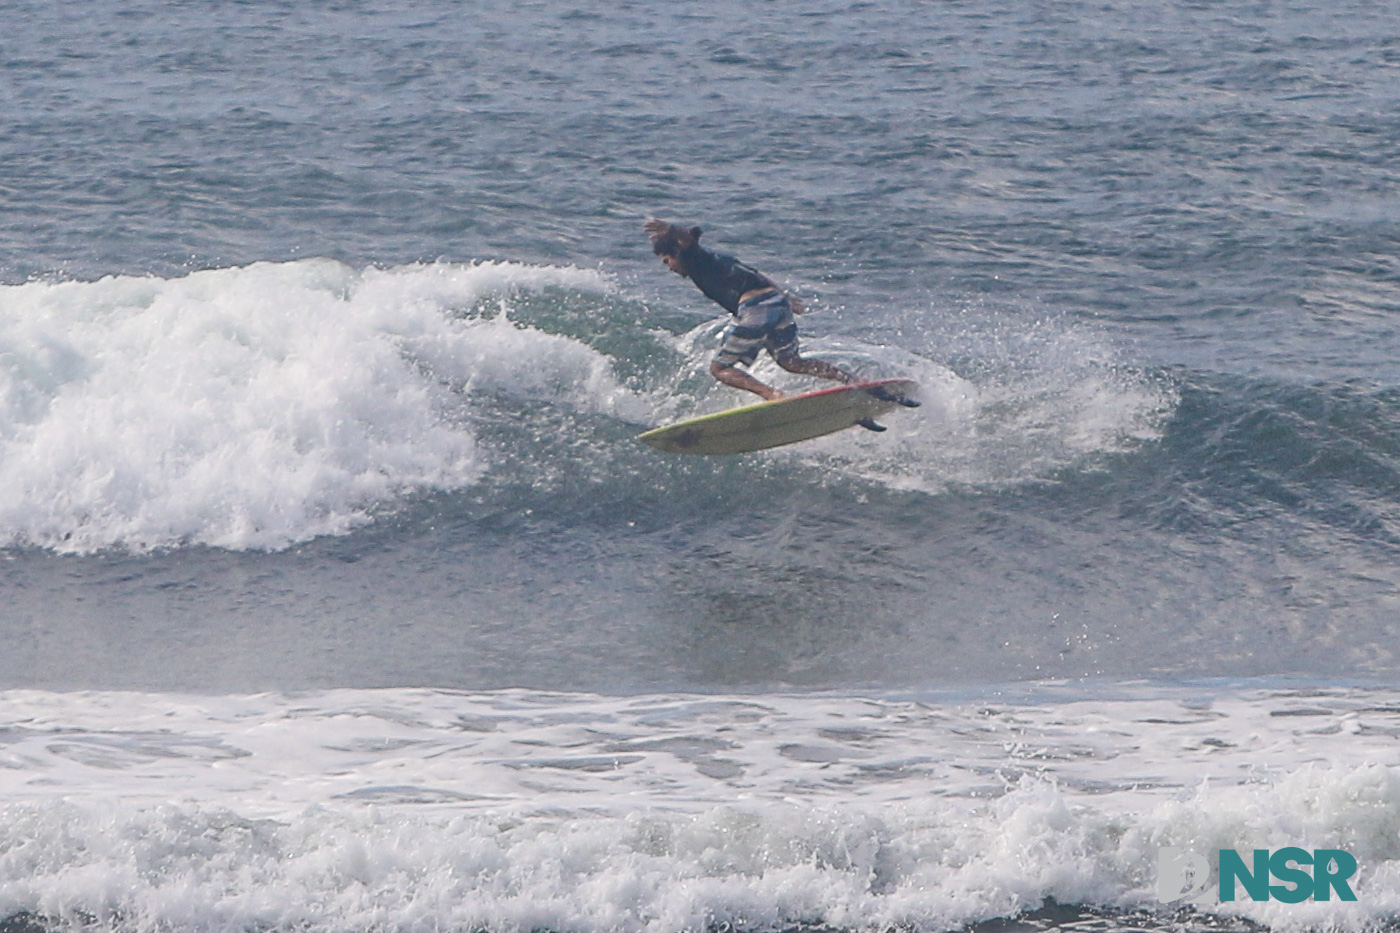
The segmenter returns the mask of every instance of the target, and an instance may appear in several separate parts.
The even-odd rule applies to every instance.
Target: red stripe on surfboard
[[[779,402],[814,397],[851,391],[880,387],[895,384],[906,384],[913,381],[906,379],[890,379],[869,382],[845,384],[795,395],[789,395],[773,401]]]

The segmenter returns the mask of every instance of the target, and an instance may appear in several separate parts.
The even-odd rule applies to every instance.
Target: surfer
[[[711,375],[724,384],[759,395],[767,401],[784,397],[782,392],[763,383],[739,366],[751,367],[761,350],[766,350],[784,370],[852,384],[858,381],[855,376],[826,361],[800,356],[795,315],[805,311],[801,301],[779,288],[771,279],[732,256],[700,247],[701,227],[685,227],[652,218],[644,226],[655,252],[672,272],[691,280],[707,297],[724,307],[735,318],[726,330],[721,346],[710,366]]]

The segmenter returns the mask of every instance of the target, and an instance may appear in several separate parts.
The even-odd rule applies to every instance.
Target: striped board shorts
[[[733,366],[740,363],[751,366],[762,348],[780,362],[799,355],[797,327],[787,294],[774,290],[754,297],[740,304],[733,323],[726,329],[721,346],[714,360],[722,366]]]

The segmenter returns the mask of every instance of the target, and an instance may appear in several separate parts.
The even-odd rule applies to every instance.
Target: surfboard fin
[[[892,402],[905,407],[916,408],[922,406],[920,401],[901,395],[892,392],[883,386],[875,386],[866,390],[870,394],[876,398],[885,401]]]
[[[854,423],[868,430],[876,432],[882,432],[887,430],[886,426],[880,424],[870,417],[866,417],[858,420]]]

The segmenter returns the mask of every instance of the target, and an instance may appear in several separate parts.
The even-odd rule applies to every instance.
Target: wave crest
[[[500,263],[423,265],[361,271],[320,259],[196,272],[178,279],[116,276],[93,282],[36,283],[0,288],[0,543],[86,552],[117,546],[140,550],[191,543],[233,548],[279,548],[323,534],[343,533],[407,490],[460,488],[477,481],[485,466],[467,418],[443,416],[452,390],[481,379],[512,385],[512,372],[526,373],[537,389],[580,396],[617,394],[606,359],[578,342],[509,324],[465,320],[453,312],[509,290],[555,288],[607,290],[605,278],[587,270]]]

